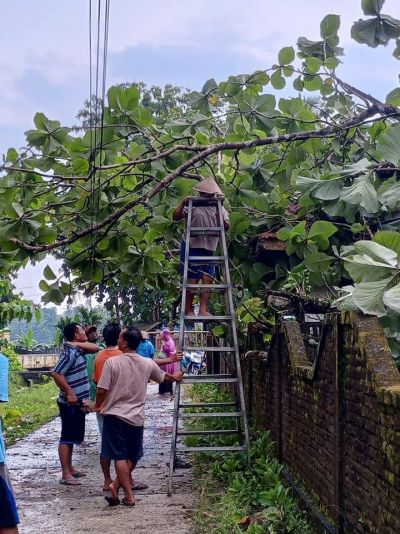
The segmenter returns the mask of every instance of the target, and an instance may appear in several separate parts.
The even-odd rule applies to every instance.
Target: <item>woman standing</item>
[[[169,358],[176,354],[176,347],[170,331],[168,328],[164,328],[161,333],[162,344],[161,351],[165,354],[165,358]],[[161,383],[159,386],[159,394],[169,393],[172,398],[173,392],[173,383]],[[168,364],[164,367],[165,372],[172,374],[179,372],[179,362],[176,362]]]

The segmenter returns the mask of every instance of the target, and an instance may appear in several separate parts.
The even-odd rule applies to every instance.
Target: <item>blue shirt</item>
[[[149,358],[154,358],[155,353],[155,349],[152,343],[148,340],[142,340],[139,346],[136,351],[137,353],[138,354],[144,357]]]
[[[63,375],[67,382],[74,392],[78,400],[84,400],[89,399],[89,383],[86,358],[85,354],[82,350],[75,346],[69,345],[65,343],[58,362],[54,368],[53,372]],[[58,402],[65,404],[67,403],[67,395],[61,390],[60,390]]]
[[[0,402],[8,402],[8,384],[9,364],[9,360],[0,352]],[[5,463],[5,448],[4,437],[3,437],[1,421],[0,422],[0,463]]]

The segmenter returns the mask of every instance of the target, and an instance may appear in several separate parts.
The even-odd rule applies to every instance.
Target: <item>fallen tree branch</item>
[[[266,287],[259,292],[262,297],[267,298],[270,296],[286,299],[291,303],[297,308],[301,307],[305,312],[312,313],[326,313],[332,310],[332,303],[328,300],[315,298],[313,297],[302,296],[297,293],[293,293],[288,291],[277,290],[273,290],[268,287]]]
[[[51,244],[41,245],[32,245],[15,238],[9,238],[11,242],[32,253],[36,253],[53,250],[70,244],[81,238],[98,231],[113,222],[119,219],[137,205],[145,203],[149,200],[168,187],[171,182],[185,173],[196,164],[214,154],[229,150],[243,150],[256,147],[303,141],[314,138],[329,138],[337,135],[368,121],[374,122],[384,117],[400,117],[400,110],[394,106],[376,103],[354,117],[336,125],[326,127],[319,130],[299,132],[274,136],[266,138],[240,142],[227,142],[210,145],[203,149],[178,167],[142,196],[133,200],[114,212],[98,223],[75,233],[70,237],[61,239]],[[159,155],[146,159],[149,160],[161,159]],[[188,147],[189,152],[192,147]]]

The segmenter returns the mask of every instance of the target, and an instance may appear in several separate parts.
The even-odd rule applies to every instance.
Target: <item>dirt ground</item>
[[[166,463],[169,459],[170,439],[173,403],[157,394],[158,386],[149,384],[144,443],[144,456],[135,471],[135,478],[149,485],[149,489],[137,492],[136,496],[141,499],[134,508],[119,506],[111,508],[106,503],[102,489],[102,477],[98,461],[99,439],[97,424],[94,414],[87,416],[86,442],[89,446],[75,447],[74,464],[88,473],[81,486],[71,487],[59,485],[60,473],[57,452],[60,424],[58,418],[19,442],[8,450],[8,464],[21,518],[20,534],[110,533],[134,534],[194,534],[191,517],[197,503],[191,469],[177,470],[174,477],[174,491],[172,497],[167,497],[167,472]]]

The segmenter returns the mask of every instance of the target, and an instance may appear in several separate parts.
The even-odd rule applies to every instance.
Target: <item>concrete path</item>
[[[170,439],[173,403],[157,394],[158,386],[149,384],[146,411],[146,424],[144,442],[144,456],[135,471],[135,478],[148,484],[149,489],[136,493],[141,500],[133,509],[124,506],[108,507],[102,491],[102,476],[98,462],[99,440],[97,424],[94,414],[87,416],[86,441],[90,447],[76,447],[74,454],[74,464],[88,473],[81,486],[71,487],[59,485],[60,473],[57,452],[60,427],[60,422],[58,418],[19,442],[8,450],[8,464],[21,518],[20,534],[71,534],[113,532],[120,534],[193,534],[191,515],[197,504],[191,469],[177,470],[174,480],[174,493],[172,497],[166,496],[167,476],[166,463],[169,459]]]

